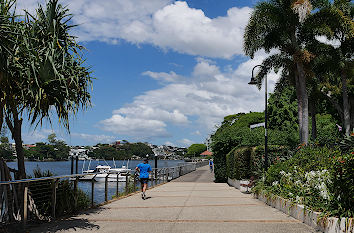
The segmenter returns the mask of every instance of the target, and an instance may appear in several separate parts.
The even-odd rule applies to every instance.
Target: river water
[[[49,170],[56,176],[65,175],[69,175],[71,172],[71,161],[45,162],[40,162],[26,161],[25,164],[27,174],[33,176],[33,169],[39,168],[43,171]],[[135,169],[136,165],[142,162],[141,160],[130,160],[128,164],[128,160],[108,161],[98,161],[92,160],[90,166],[91,169],[93,169],[98,165],[108,165],[112,167],[120,167],[124,165],[133,170]],[[104,182],[95,182],[94,200],[96,203],[100,203],[104,202],[104,190],[105,186]],[[173,167],[184,163],[184,160],[158,160],[158,168],[167,167]],[[79,188],[89,195],[91,198],[91,182],[84,182],[79,181]],[[108,198],[110,199],[115,194],[116,188],[116,182],[109,182],[108,187]],[[89,166],[89,161],[79,161],[78,168],[78,173],[82,173],[83,170],[89,169],[88,164]],[[8,167],[17,169],[17,162],[7,162]],[[125,182],[119,182],[119,191],[123,193],[125,186]],[[150,160],[149,163],[154,169],[154,161]],[[75,173],[75,166],[74,171]]]

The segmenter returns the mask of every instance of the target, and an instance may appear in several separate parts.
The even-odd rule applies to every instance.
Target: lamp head
[[[256,80],[253,76],[248,84],[251,85],[257,85],[258,83],[257,78]]]

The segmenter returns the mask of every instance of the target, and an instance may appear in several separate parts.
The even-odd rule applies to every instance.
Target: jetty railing
[[[0,224],[3,225],[22,222],[24,227],[28,221],[48,221],[56,218],[60,216],[66,216],[85,209],[96,207],[109,201],[135,192],[140,188],[140,184],[137,172],[133,171],[132,173],[108,173],[104,178],[104,188],[102,183],[95,180],[96,173],[79,174],[38,178],[8,181],[0,181]],[[196,170],[197,167],[207,165],[207,161],[200,162],[186,163],[179,166],[154,169],[151,173],[149,187],[151,187],[168,182],[179,177]],[[104,189],[104,201],[98,202],[95,196],[98,191],[102,192]],[[86,187],[91,191],[84,193],[79,187],[80,182],[85,182]],[[86,176],[92,176],[92,179],[83,181],[80,179]],[[110,195],[112,192],[112,185],[115,186],[114,195]],[[118,177],[125,177],[124,181]]]

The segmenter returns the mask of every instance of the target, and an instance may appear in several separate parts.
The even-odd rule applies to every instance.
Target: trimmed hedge
[[[252,176],[256,177],[260,177],[262,173],[264,165],[264,146],[258,146],[254,147],[238,147],[234,148],[231,152],[227,154],[226,159],[226,167],[227,177],[234,179],[248,179]],[[289,151],[287,147],[283,146],[270,145],[268,148],[268,155],[269,165],[274,164],[281,161],[284,161],[290,157]]]

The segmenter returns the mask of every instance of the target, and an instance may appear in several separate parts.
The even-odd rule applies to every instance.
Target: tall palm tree
[[[301,42],[300,33],[302,28],[306,23],[307,17],[310,13],[312,9],[311,1],[305,0],[301,0],[297,1],[291,0],[269,0],[256,5],[246,28],[244,36],[244,48],[245,54],[253,58],[255,53],[259,50],[263,49],[268,52],[273,49],[279,51],[278,56],[287,58],[293,61],[294,70],[290,70],[294,75],[298,105],[298,115],[300,142],[307,145],[309,137],[308,126],[309,121],[308,116],[308,94],[306,88],[306,74],[305,67],[312,57],[310,53],[305,49],[305,45]],[[314,1],[313,4],[315,5],[318,3]]]
[[[342,116],[345,134],[349,135],[351,128],[354,127],[351,123],[351,117],[349,97],[348,84],[353,78],[352,74],[353,66],[354,38],[354,4],[349,0],[334,0],[333,2],[328,4],[318,12],[310,17],[308,21],[311,23],[311,27],[304,28],[304,33],[306,41],[314,48],[312,51],[321,57],[324,62],[322,69],[331,68],[330,72],[336,74],[340,79],[337,85],[341,85],[342,93],[342,101],[343,105],[341,114]],[[318,42],[315,38],[317,36],[323,36],[330,40],[335,40],[340,44],[336,46],[332,44],[326,45]]]

